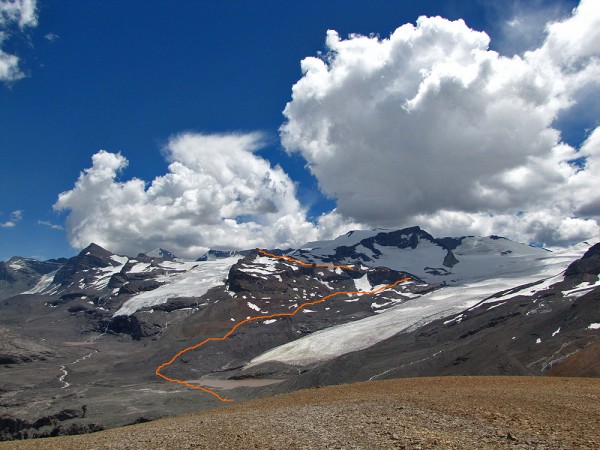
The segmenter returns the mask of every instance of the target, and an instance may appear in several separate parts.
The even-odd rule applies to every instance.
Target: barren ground
[[[203,448],[218,449],[351,448],[600,448],[600,379],[539,377],[444,377],[401,379],[308,389],[289,394],[234,404],[214,410],[84,435],[0,443],[0,449],[62,449]]]

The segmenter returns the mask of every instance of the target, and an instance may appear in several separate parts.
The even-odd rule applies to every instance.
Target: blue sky
[[[292,87],[303,78],[300,63],[304,59],[332,49],[325,44],[327,30],[335,30],[344,42],[352,32],[367,36],[372,32],[385,39],[405,22],[415,24],[418,17],[439,15],[449,20],[463,19],[471,30],[485,31],[490,37],[489,48],[509,57],[542,46],[546,21],[568,18],[577,1],[496,2],[490,1],[165,1],[89,1],[39,0],[35,3],[37,23],[23,27],[5,20],[2,50],[19,58],[20,78],[0,83],[0,185],[0,261],[16,255],[46,258],[73,255],[86,239],[96,238],[116,251],[133,251],[131,235],[113,238],[126,216],[121,214],[112,228],[84,223],[85,214],[102,222],[102,214],[70,199],[63,202],[63,210],[53,208],[60,193],[73,190],[81,171],[92,167],[92,157],[102,149],[126,158],[129,164],[117,164],[115,183],[138,178],[150,186],[152,181],[167,174],[169,163],[202,164],[180,150],[196,135],[212,136],[261,134],[257,144],[236,143],[272,167],[281,166],[282,186],[296,191],[265,202],[276,205],[298,201],[298,205],[277,215],[284,206],[258,208],[256,214],[247,206],[231,216],[241,224],[259,222],[260,211],[270,211],[274,218],[245,231],[250,236],[266,227],[279,226],[295,213],[304,214],[305,231],[290,229],[276,236],[267,233],[258,240],[240,238],[239,242],[216,238],[218,225],[209,231],[198,224],[196,253],[204,247],[216,247],[295,243],[292,237],[322,237],[348,226],[402,226],[422,218],[427,229],[451,232],[465,223],[467,229],[483,232],[509,226],[503,223],[462,222],[448,213],[480,214],[497,217],[511,211],[535,209],[529,200],[513,198],[508,205],[486,208],[457,204],[447,211],[432,201],[430,208],[417,208],[408,203],[391,215],[376,215],[361,203],[353,204],[351,187],[327,186],[327,180],[368,176],[345,166],[343,174],[332,174],[322,155],[302,147],[303,137],[310,134],[302,106],[311,103],[299,93],[297,110],[282,114],[292,96]],[[588,83],[575,93],[568,93],[576,104],[552,110],[551,126],[562,133],[561,141],[578,149],[598,122],[598,106],[589,100],[597,97],[598,85]],[[195,236],[172,229],[167,236],[136,240],[138,246],[169,245],[181,252]],[[593,211],[578,234],[554,238],[559,243],[589,234],[598,228]],[[309,232],[308,227],[337,206],[341,214]],[[288,130],[288,140],[282,145],[279,129],[286,122],[298,124],[298,135]],[[561,211],[562,222],[584,217],[573,212],[588,204]],[[367,132],[361,154],[378,151],[378,140],[368,140]],[[91,205],[101,201],[98,189],[81,193]],[[540,240],[530,229],[514,237],[522,239]],[[344,140],[332,147],[344,158]],[[79,207],[81,214],[66,224],[65,219]],[[141,208],[138,213],[156,214],[156,210]],[[347,156],[360,162],[360,156],[348,151]],[[203,158],[211,158],[211,151],[201,152]],[[526,223],[524,230],[535,228],[535,223]],[[469,157],[456,154],[468,165]],[[370,187],[379,182],[371,176]],[[139,233],[152,234],[142,226]],[[254,158],[250,162],[265,170]],[[430,202],[425,191],[422,202]],[[555,223],[541,220],[548,227]]]

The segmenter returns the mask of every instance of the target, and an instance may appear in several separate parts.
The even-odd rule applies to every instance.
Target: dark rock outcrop
[[[63,435],[84,434],[103,430],[104,427],[93,423],[77,421],[76,419],[81,418],[81,410],[68,409],[64,409],[55,414],[42,417],[35,420],[28,420],[6,414],[0,415],[0,441],[20,440],[24,439],[33,438],[53,437]]]
[[[593,245],[580,259],[570,264],[565,273],[565,277],[572,278],[576,277],[583,279],[585,275],[592,275],[596,276],[600,274],[600,243]],[[597,281],[591,279],[582,281]]]

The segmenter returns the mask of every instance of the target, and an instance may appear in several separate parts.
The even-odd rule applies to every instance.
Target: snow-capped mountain
[[[161,248],[159,248],[151,251],[150,251],[140,254],[141,257],[145,256],[153,258],[161,258],[159,259],[174,261],[179,259],[179,258],[169,251]]]
[[[360,263],[372,266],[383,266],[408,272],[430,283],[458,285],[491,277],[507,276],[527,270],[534,270],[545,265],[545,260],[550,256],[548,250],[514,242],[498,236],[480,237],[471,236],[435,238],[417,226],[401,230],[352,231],[331,241],[312,242],[293,252],[293,255],[315,262],[327,262]]]
[[[575,374],[600,375],[600,296],[600,248],[596,239],[556,253],[497,237],[436,238],[417,227],[400,230],[353,231],[332,241],[313,242],[292,250],[209,251],[196,261],[185,261],[162,249],[133,257],[117,255],[93,243],[73,258],[41,262],[17,257],[0,265],[0,361],[9,366],[0,375],[5,391],[0,391],[0,401],[6,396],[12,423],[21,423],[14,417],[30,417],[29,435],[50,433],[27,405],[43,403],[47,417],[60,417],[60,408],[72,408],[79,398],[69,395],[77,388],[89,412],[84,429],[127,423],[146,417],[193,410],[200,404],[210,407],[212,399],[198,400],[198,393],[156,378],[155,369],[166,361],[172,361],[160,373],[167,378],[230,390],[231,396],[240,399],[320,384],[401,376],[484,373],[497,374]],[[156,400],[163,395],[177,396],[178,402],[164,403]],[[84,423],[72,415],[64,425]],[[122,415],[124,402],[132,412]]]
[[[31,280],[28,284],[12,285],[6,295],[15,294],[44,296],[46,308],[64,309],[68,313],[79,313],[84,323],[82,327],[90,332],[101,330],[127,333],[140,339],[140,326],[137,320],[111,320],[117,316],[129,316],[140,309],[153,307],[177,299],[198,299],[211,288],[224,282],[230,267],[238,260],[240,256],[204,262],[184,261],[163,249],[149,254],[140,253],[136,258],[115,254],[95,244],[91,244],[76,256],[57,262],[37,262],[12,259],[7,263],[9,269],[24,271],[23,267],[35,267],[47,270],[44,276],[27,268]],[[162,327],[154,322],[146,327],[149,334],[156,333]],[[188,306],[181,304],[180,309]]]
[[[41,282],[53,277],[58,269],[61,267],[63,261],[56,260],[40,261],[30,258],[14,257],[5,262],[0,262],[0,300],[34,288]]]

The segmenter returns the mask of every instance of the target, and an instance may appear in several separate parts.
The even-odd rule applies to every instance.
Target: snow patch
[[[26,294],[35,294],[42,293],[48,289],[52,283],[56,274],[59,271],[57,270],[42,276],[36,285],[31,289],[23,293]]]
[[[152,265],[149,263],[138,263],[136,262],[131,268],[128,273],[140,273],[145,272],[151,269]]]
[[[10,268],[11,268],[14,270],[19,270],[25,267],[23,263],[19,261],[20,262],[13,262],[8,264]]]
[[[120,272],[128,261],[128,257],[123,257],[113,256],[111,259],[119,265],[115,266],[111,266],[103,268],[99,268],[98,271],[99,273],[96,279],[91,285],[94,288],[100,290],[106,288],[112,276]]]
[[[568,297],[578,297],[582,296],[586,294],[593,289],[600,286],[600,275],[596,281],[597,282],[583,282],[576,286],[572,289],[564,291],[562,291],[563,296]]]
[[[359,278],[353,280],[356,288],[356,291],[361,292],[369,292],[373,290],[373,288],[371,284],[368,280],[368,275],[366,274]]]
[[[121,267],[126,264],[129,260],[129,258],[125,256],[112,255],[110,258],[113,262],[117,263],[117,265],[121,266]]]
[[[256,305],[250,302],[247,302],[247,306],[252,309],[258,312],[260,312],[260,308]]]
[[[374,309],[376,309],[383,308],[393,303],[391,302],[387,302],[380,304],[374,302],[371,304],[371,308]]]
[[[490,303],[507,300],[519,296],[532,296],[536,293],[543,290],[550,288],[551,286],[564,280],[564,277],[562,273],[545,279],[540,282],[533,285],[529,287],[524,287],[518,290],[513,290],[499,297],[495,297],[488,300],[486,303]],[[528,283],[522,283],[525,284],[530,284]]]
[[[506,303],[507,302],[501,302],[497,303],[489,307],[487,310],[488,311],[498,307]]]

